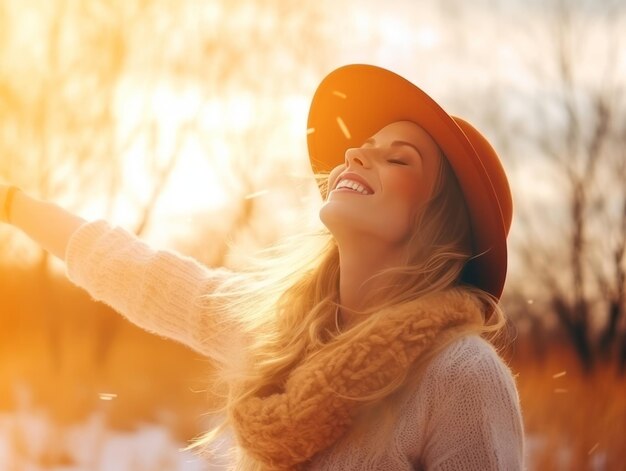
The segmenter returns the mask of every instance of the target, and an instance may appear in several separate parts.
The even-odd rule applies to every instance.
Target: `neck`
[[[361,244],[357,245],[352,243],[347,247],[338,244],[339,250],[340,275],[339,284],[339,301],[341,305],[339,312],[339,318],[343,328],[348,328],[359,322],[359,312],[367,307],[365,303],[366,295],[380,288],[389,278],[382,276],[372,277],[380,271],[401,263],[397,252],[390,251],[388,247],[383,248],[369,245],[365,247]]]

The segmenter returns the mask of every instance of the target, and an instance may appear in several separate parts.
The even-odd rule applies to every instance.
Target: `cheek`
[[[419,183],[417,176],[411,175],[402,175],[394,179],[393,185],[395,198],[399,204],[409,209],[414,209],[421,205],[424,199],[425,191],[426,189],[421,185]]]
[[[327,180],[328,184],[328,189],[330,190],[334,185],[335,181],[339,175],[346,167],[343,163],[333,169],[330,173]]]

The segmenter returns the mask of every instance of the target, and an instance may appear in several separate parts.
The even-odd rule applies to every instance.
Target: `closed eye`
[[[408,165],[408,163],[400,160],[394,159],[388,159],[387,161],[390,163],[400,165]]]

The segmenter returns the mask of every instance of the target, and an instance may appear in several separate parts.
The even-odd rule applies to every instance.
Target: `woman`
[[[329,175],[321,189],[325,199],[319,215],[328,230],[323,248],[288,260],[276,277],[276,260],[268,261],[265,267],[236,274],[223,269],[209,269],[188,258],[168,252],[153,250],[130,234],[103,221],[88,223],[51,204],[38,201],[11,187],[0,187],[4,220],[22,229],[43,247],[66,261],[68,278],[145,329],[181,341],[215,361],[215,387],[224,391],[224,423],[195,444],[206,449],[220,431],[233,432],[236,444],[235,469],[380,470],[511,470],[523,469],[523,432],[517,393],[511,373],[482,334],[498,331],[505,323],[498,304],[506,274],[506,240],[512,213],[510,190],[498,157],[484,137],[465,121],[450,116],[417,87],[388,70],[366,65],[349,65],[328,74],[316,91],[309,115],[308,146],[313,170]]]

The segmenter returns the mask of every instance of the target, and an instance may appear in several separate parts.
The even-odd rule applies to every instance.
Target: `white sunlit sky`
[[[484,90],[493,89],[499,98],[510,98],[501,112],[515,115],[532,112],[521,102],[528,94],[543,95],[554,83],[555,66],[548,57],[555,45],[549,42],[549,26],[552,19],[540,3],[528,2],[526,7],[515,1],[477,2],[475,8],[462,8],[462,2],[406,1],[389,2],[389,6],[381,9],[380,2],[370,0],[357,9],[350,9],[351,2],[336,2],[338,15],[330,20],[329,29],[339,36],[336,54],[330,62],[335,66],[358,62],[371,63],[387,67],[407,77],[437,99],[452,112],[480,121],[485,119],[480,110],[490,105],[472,98],[484,99]],[[131,71],[121,85],[118,94],[121,127],[133,122],[133,110],[140,112],[148,102],[163,132],[162,141],[164,153],[175,137],[171,132],[183,120],[197,113],[206,129],[213,131],[225,128],[244,130],[254,128],[258,111],[272,106],[276,119],[274,132],[266,137],[270,146],[275,135],[280,135],[283,141],[282,149],[267,148],[275,157],[306,160],[305,133],[308,108],[315,84],[324,76],[310,77],[307,86],[294,93],[268,99],[246,91],[234,90],[230,94],[203,100],[202,81],[194,87],[179,87],[164,80],[153,88],[145,89],[142,79],[136,80]],[[212,180],[222,159],[227,160],[235,152],[227,137],[211,141],[211,151],[220,156],[217,162],[206,160],[205,150],[190,144],[176,172],[176,177],[168,189],[171,193],[161,211],[173,211],[190,204],[221,206],[227,202],[228,182]],[[605,17],[586,16],[575,20],[584,24],[585,32],[572,43],[581,60],[573,65],[582,83],[592,85],[598,81],[614,49],[606,45],[608,32]],[[527,167],[515,165],[516,156],[503,155],[503,160],[516,171],[512,178],[533,178],[534,190],[545,195],[553,191],[549,182],[537,181],[536,175],[524,175]],[[127,177],[141,192],[142,172],[140,163],[131,158],[128,163]],[[209,190],[208,196],[194,203],[180,189],[205,185]],[[615,77],[626,76],[626,64],[621,55],[612,64]],[[449,11],[438,4],[450,4]],[[618,40],[623,40],[623,33],[619,32]],[[343,15],[342,7],[351,13]],[[243,22],[255,19],[244,17]]]
[[[469,5],[458,0],[390,1],[369,0],[364,2],[321,0],[313,21],[324,20],[314,33],[332,38],[315,73],[303,66],[298,76],[298,54],[276,52],[265,69],[263,49],[248,48],[246,58],[252,65],[258,56],[256,69],[245,66],[237,78],[237,64],[231,65],[236,81],[244,83],[243,73],[256,73],[278,81],[283,67],[298,83],[278,96],[248,87],[230,87],[217,94],[209,92],[210,79],[179,82],[152,64],[180,61],[194,63],[202,51],[196,38],[210,30],[235,44],[251,32],[283,42],[299,40],[296,27],[271,8],[260,8],[256,2],[182,2],[156,23],[168,40],[146,45],[143,36],[128,56],[114,96],[120,142],[147,116],[157,128],[156,161],[166,160],[185,121],[196,120],[206,140],[186,139],[179,152],[180,156],[156,207],[156,219],[227,208],[238,190],[237,177],[228,172],[229,161],[243,157],[237,135],[262,127],[252,144],[265,156],[290,165],[288,170],[302,178],[307,176],[306,123],[309,102],[317,84],[332,68],[348,63],[371,63],[390,68],[418,84],[452,113],[462,115],[486,131],[498,147],[501,135],[491,135],[490,117],[495,112],[510,120],[532,121],[537,109],[528,103],[559,93],[553,54],[560,19],[549,9],[550,2],[511,0],[482,0]],[[581,85],[597,86],[610,66],[610,74],[618,80],[626,77],[625,55],[616,53],[624,40],[621,2],[571,1],[571,22],[566,38],[573,53],[575,75]],[[128,224],[138,216],[132,202],[140,202],[149,194],[154,175],[146,170],[149,151],[144,140],[140,140],[124,154],[124,188],[119,192],[113,220]],[[503,158],[515,189],[523,189],[521,200],[554,198],[553,176],[541,161],[529,159],[523,148],[506,148]],[[21,28],[14,30],[14,53],[18,58],[26,45],[33,50],[37,61],[45,46],[34,47],[30,38],[38,26],[38,8],[20,12]],[[90,199],[82,210],[86,218],[102,217],[103,205]],[[252,193],[267,198],[273,188],[259,187]],[[611,16],[610,9],[598,6],[608,4],[621,14]],[[166,237],[163,230],[148,237]],[[314,196],[309,204],[319,205]],[[186,227],[173,230],[186,233]],[[132,34],[142,34],[141,27]],[[314,52],[317,44],[308,46]]]

